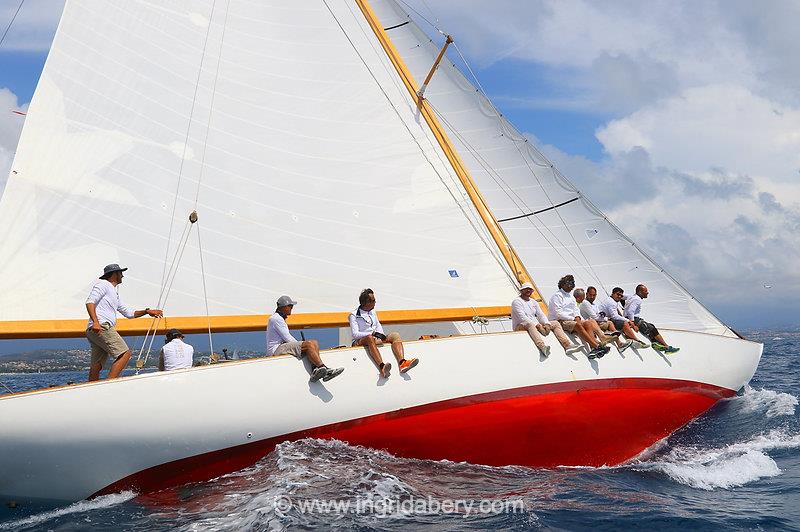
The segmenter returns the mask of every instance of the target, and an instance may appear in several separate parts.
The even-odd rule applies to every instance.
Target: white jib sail
[[[556,292],[558,279],[569,272],[575,275],[578,286],[595,285],[601,294],[618,285],[631,295],[637,284],[644,283],[650,288],[650,295],[645,304],[645,316],[660,326],[718,334],[733,335],[722,323],[658,266],[647,257],[542,156],[488,101],[451,61],[445,59],[436,72],[424,95],[436,111],[496,217],[501,220],[528,214],[567,202],[571,202],[543,213],[500,223],[545,298]],[[428,72],[443,42],[433,42],[395,0],[374,0],[373,7],[392,40],[415,78],[420,81]]]
[[[83,318],[86,294],[105,264],[115,262],[130,268],[121,291],[126,302],[138,308],[155,305],[190,211],[197,209],[211,315],[270,313],[277,296],[286,293],[301,301],[297,312],[352,310],[363,287],[376,289],[382,309],[404,309],[506,305],[515,294],[513,283],[441,151],[363,17],[353,3],[340,0],[291,2],[185,0],[166,3],[146,0],[69,0],[30,109],[0,208],[0,320]],[[189,238],[165,308],[169,315],[205,315],[196,227]]]

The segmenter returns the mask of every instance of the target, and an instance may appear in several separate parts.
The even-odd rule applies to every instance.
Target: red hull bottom
[[[145,493],[191,482],[205,480],[252,465],[284,441],[305,438],[335,438],[351,444],[386,450],[397,456],[436,460],[443,459],[489,465],[518,465],[549,468],[564,465],[614,465],[628,460],[707,410],[719,399],[732,396],[735,392],[727,389],[694,382],[659,379],[628,378],[569,382],[499,391],[434,403],[311,429],[158,465],[129,476],[97,492],[94,496],[128,489]]]

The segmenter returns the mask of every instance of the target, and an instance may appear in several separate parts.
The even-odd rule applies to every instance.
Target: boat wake
[[[765,434],[758,435],[744,442],[731,444],[718,448],[708,449],[692,446],[680,446],[670,449],[664,456],[630,466],[635,471],[657,471],[682,484],[705,490],[720,488],[728,489],[746,484],[760,479],[779,475],[781,471],[774,459],[769,456],[766,451],[781,449],[792,449],[800,447],[800,433],[792,434],[780,429],[774,429]]]
[[[741,413],[748,414],[763,411],[767,417],[786,416],[793,416],[799,400],[794,396],[788,393],[774,391],[766,389],[756,389],[746,386],[744,394],[734,397],[730,401],[737,401],[741,403]]]
[[[110,508],[122,504],[132,499],[138,495],[134,492],[127,491],[103,496],[90,500],[80,501],[58,509],[39,513],[23,518],[0,523],[0,530],[19,530],[29,528],[38,529],[48,522],[59,518],[70,517],[75,520],[77,514],[82,514]]]

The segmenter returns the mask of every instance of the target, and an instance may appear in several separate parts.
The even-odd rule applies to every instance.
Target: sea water
[[[757,374],[744,393],[719,403],[712,410],[628,464],[615,467],[544,470],[521,467],[490,467],[472,464],[397,458],[387,453],[337,442],[311,439],[283,443],[251,467],[208,481],[148,495],[125,492],[53,508],[21,509],[0,511],[0,530],[148,530],[157,529],[196,530],[266,530],[322,528],[457,530],[551,528],[563,529],[614,528],[779,528],[800,530],[800,419],[798,415],[800,331],[750,332],[749,337],[766,345]],[[18,391],[84,379],[81,373],[1,375],[0,379]]]

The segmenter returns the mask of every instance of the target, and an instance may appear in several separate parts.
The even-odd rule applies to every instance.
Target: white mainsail
[[[130,268],[127,301],[138,306],[155,305],[190,211],[198,210],[210,315],[262,314],[270,311],[276,296],[286,292],[301,301],[300,313],[351,310],[361,289],[369,285],[379,294],[382,308],[405,309],[506,305],[515,292],[513,279],[451,168],[365,20],[353,3],[343,1],[283,3],[183,0],[167,4],[144,0],[112,0],[99,9],[91,0],[69,0],[31,106],[0,207],[0,294],[0,321],[81,318],[87,289],[104,264],[116,262]],[[171,316],[205,315],[197,234],[190,237],[165,309]]]
[[[579,286],[595,285],[601,293],[619,285],[630,295],[638,283],[647,284],[651,292],[646,304],[646,316],[660,326],[728,335],[734,334],[662,269],[651,260],[543,157],[529,141],[506,120],[452,62],[443,61],[426,90],[425,96],[436,111],[496,217],[500,220],[525,215],[545,209],[542,213],[500,223],[545,298],[555,291],[558,278],[573,272]],[[433,42],[400,5],[393,0],[374,0],[373,7],[412,74],[418,80],[424,79],[441,47],[441,42]],[[566,202],[562,207],[550,208]]]

